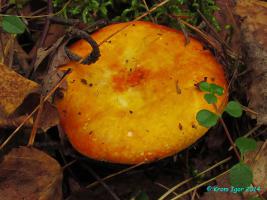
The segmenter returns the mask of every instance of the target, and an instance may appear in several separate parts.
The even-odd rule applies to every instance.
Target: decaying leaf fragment
[[[242,47],[246,64],[251,73],[248,74],[250,81],[248,91],[249,107],[258,113],[257,118],[258,124],[267,124],[267,36],[267,2],[254,0],[238,0],[236,7],[236,14],[241,17],[242,21],[241,26],[241,35]]]
[[[37,92],[39,87],[38,84],[32,81],[27,79],[8,68],[7,66],[0,64],[0,114],[3,115],[7,116],[13,113],[16,109],[30,93]]]
[[[260,187],[261,188],[259,192],[262,194],[265,192],[266,192],[267,184],[267,178],[266,180],[267,174],[267,144],[265,141],[265,145],[263,142],[258,142],[257,144],[257,148],[255,151],[249,152],[245,154],[245,162],[249,164],[253,172],[253,182],[256,187]],[[252,195],[252,193],[251,192],[247,192],[243,194],[247,197]]]
[[[43,112],[41,114],[40,120],[38,126],[40,128],[45,132],[50,128],[57,125],[59,122],[59,118],[58,113],[56,107],[51,104],[52,103],[46,102],[45,102],[43,106]]]
[[[33,148],[23,147],[18,148],[14,148],[9,154],[5,156],[3,161],[0,165],[0,199],[11,200],[17,199],[32,200],[62,200],[62,191],[61,187],[62,177],[62,173],[61,168],[57,161],[52,158],[43,152]]]

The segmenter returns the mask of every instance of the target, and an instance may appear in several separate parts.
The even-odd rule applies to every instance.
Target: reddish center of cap
[[[149,71],[141,68],[137,68],[132,71],[128,72],[124,69],[122,70],[117,74],[112,77],[113,85],[113,89],[116,91],[122,92],[126,90],[126,89],[130,87],[134,87],[140,85],[147,76]]]

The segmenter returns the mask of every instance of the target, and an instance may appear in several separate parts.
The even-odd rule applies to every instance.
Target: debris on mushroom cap
[[[204,109],[214,110],[213,106],[206,103],[203,97],[203,93],[195,85],[204,80],[222,86],[226,91],[226,82],[223,69],[209,51],[204,49],[202,44],[194,38],[190,38],[190,43],[185,46],[185,37],[181,32],[159,25],[148,22],[136,21],[107,26],[92,35],[100,46],[101,56],[97,62],[88,66],[72,62],[63,68],[72,68],[72,72],[67,78],[67,88],[63,93],[63,98],[57,100],[56,102],[60,115],[61,124],[74,148],[83,154],[91,158],[116,163],[132,164],[143,162],[151,162],[174,154],[184,149],[192,144],[206,132],[207,128],[200,126],[196,120],[196,115],[199,110]],[[80,56],[84,57],[90,53],[91,47],[83,39],[70,46],[71,51]],[[226,98],[227,90],[224,95],[219,97],[216,105],[221,105]]]

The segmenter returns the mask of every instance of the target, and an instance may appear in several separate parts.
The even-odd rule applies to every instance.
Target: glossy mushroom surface
[[[186,45],[183,33],[166,27],[148,22],[137,21],[110,25],[91,35],[100,45],[101,58],[95,63],[88,66],[73,62],[61,69],[72,68],[72,72],[67,78],[67,88],[63,93],[64,97],[55,101],[59,111],[61,124],[74,148],[81,153],[93,159],[115,163],[132,164],[157,160],[174,154],[188,147],[207,132],[207,128],[200,126],[196,120],[196,115],[199,110],[204,109],[214,110],[213,106],[208,104],[204,99],[204,93],[195,86],[200,82],[205,80],[210,83],[214,83],[226,88],[227,84],[222,67],[208,50],[204,49],[202,44],[194,38],[190,38],[190,43]],[[91,48],[87,42],[80,40],[70,47],[71,51],[83,57],[90,53]],[[218,99],[217,105],[221,106],[226,97],[227,92]]]

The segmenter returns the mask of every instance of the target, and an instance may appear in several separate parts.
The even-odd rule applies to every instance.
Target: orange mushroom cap
[[[63,91],[64,97],[55,101],[60,115],[60,122],[74,148],[84,155],[97,160],[106,161],[114,163],[133,164],[143,162],[149,162],[172,155],[188,147],[207,132],[207,128],[200,126],[196,120],[196,113],[203,108],[214,112],[213,106],[208,104],[203,98],[204,94],[195,85],[204,80],[224,87],[225,91],[218,99],[217,105],[222,105],[227,95],[226,87],[227,83],[222,66],[216,60],[209,51],[204,49],[202,44],[194,38],[190,38],[190,43],[186,45],[183,33],[163,26],[141,21],[110,25],[96,32],[92,36],[100,46],[101,56],[97,62],[88,66],[72,61],[62,69],[72,68],[72,72],[67,77],[67,89]],[[81,40],[71,45],[70,50],[83,58],[91,52],[92,48],[86,41]]]

